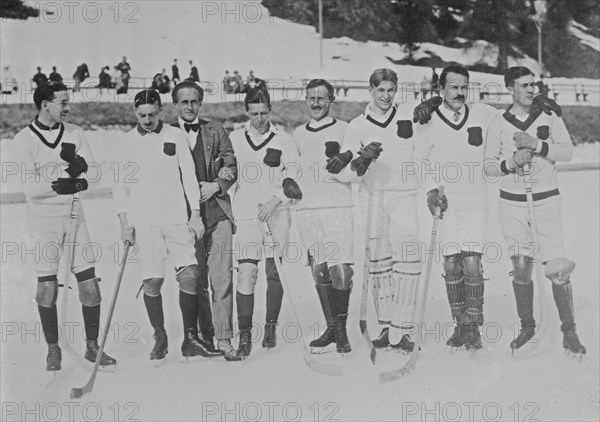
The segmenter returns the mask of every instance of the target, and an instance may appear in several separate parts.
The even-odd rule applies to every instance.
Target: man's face
[[[69,102],[69,96],[67,91],[59,91],[54,93],[54,101],[42,101],[42,108],[47,114],[50,119],[53,123],[64,122],[70,111]]]
[[[159,123],[160,119],[160,113],[163,108],[156,103],[154,104],[144,104],[140,105],[136,108],[135,113],[139,123],[143,129],[149,132],[155,130]]]
[[[251,124],[260,134],[266,133],[269,128],[269,121],[270,111],[266,103],[251,104],[248,104],[247,116],[248,115],[250,119]]]
[[[327,89],[323,86],[317,86],[319,87],[307,89],[306,101],[310,109],[312,119],[318,121],[328,116],[330,107],[332,100],[329,96]]]
[[[379,85],[375,87],[371,87],[369,91],[373,99],[374,105],[383,112],[387,112],[392,105],[397,91],[397,85],[390,81],[382,81]]]
[[[456,111],[460,110],[465,103],[468,95],[469,79],[463,75],[455,73],[447,73],[446,82],[443,90],[444,104],[452,110]]]
[[[184,88],[177,92],[177,102],[175,105],[179,115],[183,120],[189,123],[195,120],[198,114],[199,109],[202,103],[200,99],[200,96],[198,91],[192,88]]]
[[[512,94],[514,103],[524,107],[528,107],[531,106],[536,90],[536,86],[534,82],[534,77],[531,75],[526,75],[516,80],[511,88],[509,88],[509,92]]]

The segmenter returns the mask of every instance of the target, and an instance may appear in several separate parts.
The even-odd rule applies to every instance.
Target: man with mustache
[[[134,181],[125,179],[115,185],[114,196],[121,228],[121,237],[124,242],[137,243],[139,252],[137,256],[144,294],[144,302],[154,333],[155,344],[150,354],[150,360],[163,360],[168,352],[168,340],[165,328],[161,288],[164,281],[167,261],[174,266],[179,287],[179,304],[182,315],[184,336],[181,350],[184,357],[201,356],[211,357],[221,355],[208,350],[198,337],[197,324],[199,302],[197,297],[200,275],[194,249],[195,239],[202,238],[205,229],[200,212],[200,191],[196,177],[194,162],[183,130],[162,124],[160,116],[162,111],[160,95],[154,90],[141,90],[134,98],[135,113],[139,123],[133,130],[127,133],[120,156],[123,164],[133,165],[136,171]],[[189,216],[185,204],[187,199],[191,208]]]
[[[488,204],[487,183],[484,177],[483,157],[489,125],[498,112],[495,108],[481,103],[465,104],[469,91],[469,72],[461,66],[452,65],[445,68],[440,77],[441,104],[433,109],[428,123],[419,127],[419,141],[415,143],[415,160],[420,166],[419,177],[427,193],[427,203],[432,215],[438,205],[442,208],[444,221],[440,228],[445,283],[452,316],[456,324],[453,335],[447,340],[447,345],[454,348],[465,346],[467,350],[475,351],[482,348],[479,326],[483,325],[484,281],[481,259],[487,235],[488,219]],[[439,199],[437,186],[441,184],[445,186],[445,195]]]
[[[311,341],[310,345],[313,350],[320,350],[334,343],[339,353],[346,353],[352,350],[347,336],[346,324],[353,272],[353,236],[352,191],[349,183],[338,182],[335,178],[351,160],[352,154],[349,150],[341,154],[341,146],[347,123],[328,116],[330,107],[335,98],[333,85],[322,79],[313,79],[306,86],[306,102],[310,110],[311,120],[294,131],[293,137],[300,155],[300,164],[303,177],[300,179],[303,198],[296,203],[296,222],[300,236],[308,252],[308,259],[318,296],[326,321],[326,329],[319,338]]]
[[[573,153],[573,144],[565,124],[558,114],[535,110],[536,85],[533,74],[529,68],[517,66],[508,69],[504,76],[505,84],[513,98],[513,104],[502,114],[496,117],[489,129],[489,138],[485,153],[486,173],[495,179],[500,178],[499,216],[503,233],[511,254],[513,285],[518,315],[521,321],[521,333],[509,344],[512,350],[520,348],[534,336],[536,324],[533,315],[533,300],[534,290],[532,276],[535,259],[540,259],[544,265],[545,275],[551,282],[553,295],[562,325],[563,347],[570,352],[583,355],[587,349],[580,343],[575,327],[573,297],[570,276],[575,267],[575,262],[567,258],[562,220],[562,199],[559,192],[555,163],[571,161]],[[533,251],[525,189],[526,179],[532,185],[534,206],[538,235],[540,244]],[[531,178],[523,172],[523,165],[531,166]]]
[[[101,298],[100,289],[93,262],[85,252],[90,240],[84,213],[80,206],[76,218],[73,251],[65,243],[75,194],[88,189],[88,182],[84,176],[93,159],[83,130],[78,126],[64,122],[70,111],[67,87],[58,81],[39,85],[34,92],[33,98],[38,114],[32,123],[18,133],[10,144],[14,157],[14,162],[22,166],[23,190],[27,200],[29,232],[38,246],[49,254],[36,260],[37,286],[36,301],[48,350],[46,365],[48,371],[61,370],[62,354],[58,343],[59,337],[57,308],[59,263],[61,255],[71,253],[73,257],[69,271],[75,275],[84,321],[86,341],[85,359],[95,363],[99,349],[98,342]],[[105,366],[117,365],[115,359],[103,353],[99,364]]]
[[[372,284],[377,316],[383,331],[373,343],[375,348],[385,348],[389,346],[409,352],[415,348],[408,333],[413,330],[417,287],[422,265],[421,261],[417,198],[418,181],[413,160],[414,142],[413,125],[408,112],[394,105],[394,100],[398,87],[398,78],[395,72],[389,69],[376,69],[369,78],[371,100],[363,113],[350,122],[346,129],[341,150],[345,155],[349,150],[352,161],[337,178],[344,181],[348,175],[362,178],[360,191],[365,228],[367,249],[365,257],[369,280]]]
[[[201,274],[200,284],[198,289],[199,309],[199,324],[203,339],[209,351],[224,353],[227,361],[239,360],[230,342],[233,336],[232,317],[233,312],[232,273],[232,253],[233,216],[228,191],[237,178],[237,164],[229,136],[221,124],[200,119],[199,114],[203,99],[203,89],[196,83],[189,81],[183,81],[176,86],[172,93],[172,100],[179,114],[178,122],[174,126],[185,130],[187,142],[193,156],[201,195],[200,211],[207,230],[196,242],[196,256]],[[209,277],[212,293],[212,302],[214,313],[214,325],[209,290]],[[214,345],[215,334],[217,341],[217,350]]]
[[[297,150],[290,136],[284,132],[277,129],[270,121],[271,106],[269,92],[263,87],[248,90],[245,99],[245,106],[249,121],[244,128],[232,132],[231,138],[238,164],[238,177],[233,198],[233,212],[237,226],[235,250],[238,263],[238,276],[236,286],[236,303],[240,333],[237,355],[243,357],[249,356],[252,348],[252,323],[254,308],[254,293],[258,271],[258,263],[264,259],[267,282],[266,303],[266,319],[262,347],[269,349],[276,347],[276,328],[281,307],[283,290],[275,259],[281,260],[282,256],[274,256],[265,243],[264,223],[268,222],[274,240],[279,247],[276,254],[282,254],[288,243],[290,220],[290,199],[302,199],[302,194],[294,178],[297,174]]]

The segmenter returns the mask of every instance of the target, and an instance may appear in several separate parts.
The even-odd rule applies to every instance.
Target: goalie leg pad
[[[38,305],[45,308],[51,308],[55,306],[57,300],[58,294],[58,286],[57,275],[38,277],[36,296],[35,300]]]
[[[483,271],[481,261],[481,254],[475,253],[464,256],[462,260],[465,286],[466,310],[465,316],[468,322],[473,322],[483,326],[484,281],[483,278]]]
[[[198,288],[200,277],[200,271],[197,265],[193,264],[177,270],[176,274],[176,278],[179,283],[179,289],[185,293],[192,295],[197,295]]]
[[[443,276],[445,281],[448,300],[451,308],[452,318],[460,323],[463,315],[466,309],[465,292],[464,277],[462,265],[462,254],[454,254],[452,255],[444,256],[444,260],[443,264],[444,272]]]
[[[87,280],[78,282],[79,299],[83,306],[92,307],[99,305],[101,302],[101,295],[98,280],[95,276],[94,278]]]
[[[388,237],[377,237],[369,239],[369,247],[367,251],[369,268],[368,269],[370,281],[372,285],[376,312],[380,326],[390,324],[391,318],[391,308],[393,300],[392,279],[392,252]]]
[[[160,296],[161,292],[161,288],[164,282],[164,278],[152,278],[143,280],[143,288],[145,296],[154,297]]]
[[[395,280],[396,290],[394,297],[390,334],[390,343],[394,344],[398,343],[404,334],[411,334],[414,327],[415,312],[416,306],[418,283],[421,273],[422,262],[399,262],[394,264],[393,276]]]
[[[352,285],[352,278],[354,274],[353,270],[349,264],[340,264],[329,268],[329,274],[334,288],[340,290],[347,290],[351,289]]]
[[[548,261],[545,265],[545,276],[552,281],[553,284],[558,285],[565,285],[569,283],[571,273],[575,270],[575,262],[569,259],[565,258],[556,258]]]

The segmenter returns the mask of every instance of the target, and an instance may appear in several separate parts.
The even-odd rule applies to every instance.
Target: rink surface
[[[165,316],[170,345],[167,361],[156,369],[147,357],[154,341],[142,299],[134,299],[140,283],[135,262],[127,264],[106,350],[119,361],[115,372],[99,372],[93,392],[76,401],[69,398],[71,387],[81,387],[89,380],[91,365],[81,366],[70,354],[63,353],[63,370],[55,375],[45,371],[46,348],[35,303],[35,276],[32,260],[38,257],[27,246],[26,204],[0,205],[2,242],[1,301],[2,334],[1,367],[2,420],[171,421],[179,420],[222,421],[328,421],[443,421],[521,421],[598,420],[599,414],[599,217],[599,171],[560,172],[567,250],[578,265],[572,277],[578,334],[587,348],[587,357],[581,362],[563,354],[557,314],[552,300],[546,307],[552,330],[531,353],[511,356],[508,345],[517,330],[517,317],[509,274],[510,264],[505,251],[497,258],[490,248],[484,267],[486,281],[485,302],[484,349],[472,357],[465,350],[451,354],[445,342],[452,328],[439,261],[434,263],[426,312],[428,332],[416,373],[404,379],[389,384],[378,384],[378,372],[401,366],[408,357],[392,351],[379,351],[377,366],[371,364],[359,330],[358,319],[363,262],[358,251],[348,327],[353,351],[342,358],[334,352],[316,358],[343,366],[344,376],[334,377],[315,372],[304,365],[299,335],[309,342],[322,327],[323,319],[310,275],[301,259],[289,259],[284,265],[302,325],[296,326],[286,297],[280,319],[277,348],[268,351],[261,348],[265,284],[261,271],[256,292],[254,349],[246,361],[234,363],[217,360],[180,363],[181,325],[176,281],[170,273],[163,288]],[[83,202],[94,247],[87,252],[102,251],[97,267],[104,299],[102,326],[112,294],[118,267],[119,239],[118,222],[110,199],[90,199]],[[77,351],[84,352],[83,323],[75,289],[69,294],[68,337]],[[489,243],[505,247],[498,226],[494,192],[493,186]],[[369,328],[373,337],[379,333],[371,299],[369,301]],[[424,214],[421,231],[427,237],[432,220]],[[545,286],[551,300],[550,284]]]

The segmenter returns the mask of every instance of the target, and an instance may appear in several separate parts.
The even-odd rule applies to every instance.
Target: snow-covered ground
[[[559,173],[564,207],[563,219],[568,250],[578,266],[572,277],[578,332],[589,353],[582,363],[564,355],[554,303],[546,303],[551,332],[529,356],[511,356],[508,345],[516,330],[517,318],[509,274],[510,264],[507,255],[497,249],[504,246],[497,221],[496,206],[492,206],[489,246],[484,265],[486,279],[484,349],[472,357],[464,351],[452,355],[444,344],[452,329],[440,262],[434,262],[426,312],[427,332],[417,371],[405,379],[386,384],[378,384],[378,372],[403,365],[407,358],[392,351],[380,351],[377,366],[372,366],[358,327],[359,298],[362,279],[362,258],[357,254],[355,285],[351,298],[349,333],[353,352],[341,358],[335,353],[320,356],[323,361],[342,364],[344,375],[338,378],[315,372],[304,365],[300,339],[312,340],[323,321],[310,274],[300,259],[290,254],[284,266],[302,326],[295,325],[289,301],[285,298],[278,328],[279,345],[269,352],[260,347],[264,310],[265,284],[260,273],[256,295],[255,342],[251,357],[239,364],[216,360],[184,364],[179,362],[181,334],[176,283],[171,273],[164,287],[166,323],[171,347],[166,363],[155,369],[147,357],[152,345],[152,334],[142,301],[134,298],[140,282],[135,262],[127,265],[106,349],[120,361],[115,373],[100,372],[92,393],[78,400],[69,399],[70,388],[83,386],[90,376],[89,367],[81,367],[70,354],[63,355],[63,369],[55,376],[44,371],[45,346],[34,301],[35,281],[32,260],[41,258],[27,246],[25,204],[0,206],[2,243],[1,296],[2,340],[0,344],[1,362],[2,419],[8,421],[58,420],[223,421],[445,421],[589,421],[599,419],[599,325],[600,294],[598,278],[600,191],[598,171]],[[109,199],[83,201],[93,241],[98,243],[88,253],[102,252],[96,271],[102,278],[104,319],[115,282],[120,245],[117,219]],[[80,307],[74,291],[70,296],[67,334],[77,352],[84,350]],[[421,200],[423,238],[427,237],[432,223]],[[379,332],[370,299],[369,326],[373,336]],[[494,204],[496,194],[494,186],[489,196]],[[295,232],[291,241],[299,242]]]

